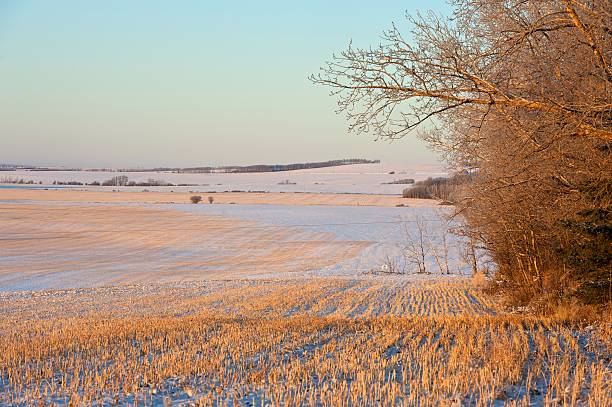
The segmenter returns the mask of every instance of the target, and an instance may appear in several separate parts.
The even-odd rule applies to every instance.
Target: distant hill
[[[139,172],[164,171],[182,173],[247,173],[270,172],[277,172],[320,168],[360,164],[378,164],[381,160],[353,159],[343,159],[341,160],[335,160],[319,162],[284,164],[265,164],[245,166],[200,167],[178,168],[166,168],[140,169],[121,169],[120,172]]]
[[[36,171],[80,171],[80,168],[75,168],[53,167],[49,167],[26,165],[8,164],[4,164],[0,163],[0,171],[15,171],[19,170]]]
[[[265,164],[245,166],[198,167],[181,168],[177,167],[133,168],[116,169],[110,168],[89,168],[85,169],[79,168],[49,167],[6,164],[0,164],[0,171],[28,170],[29,171],[80,171],[103,172],[165,172],[188,173],[247,173],[270,172],[277,172],[330,167],[359,164],[378,164],[381,160],[353,159],[343,159],[320,162],[299,163],[287,164]]]

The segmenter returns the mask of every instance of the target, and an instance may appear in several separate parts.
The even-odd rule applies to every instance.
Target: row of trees
[[[141,187],[158,186],[175,186],[175,185],[162,180],[148,179],[147,181],[141,182],[129,181],[128,177],[124,175],[115,176],[104,181],[100,184],[96,182],[90,184],[90,185],[113,186],[137,186]],[[193,186],[190,184],[181,184],[178,186]]]
[[[312,81],[332,88],[332,93],[338,97],[340,109],[346,113],[353,131],[372,132],[379,138],[400,138],[419,128],[419,135],[456,170],[467,170],[474,174],[473,182],[466,183],[457,210],[467,221],[465,232],[485,246],[498,267],[496,282],[518,302],[535,302],[540,299],[564,301],[571,297],[587,303],[608,303],[612,297],[612,222],[611,218],[612,180],[611,151],[612,133],[611,6],[610,0],[453,0],[454,14],[447,19],[431,14],[407,18],[412,30],[407,38],[396,25],[384,35],[384,44],[372,49],[350,48],[332,59]]]
[[[466,184],[472,181],[473,175],[464,170],[449,177],[443,177],[429,178],[415,183],[410,187],[403,190],[402,198],[439,199],[451,203],[461,200],[462,190]]]
[[[244,166],[203,167],[197,167],[176,169],[166,168],[157,168],[152,171],[174,171],[184,173],[249,173],[272,172],[278,172],[291,171],[305,169],[311,169],[360,164],[375,164],[380,163],[380,160],[354,159],[343,159],[339,160],[333,160],[322,162],[294,163],[292,164],[267,164]]]

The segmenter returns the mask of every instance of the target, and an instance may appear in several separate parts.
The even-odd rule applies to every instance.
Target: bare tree
[[[394,258],[386,254],[385,259],[381,266],[380,272],[388,274],[405,274],[406,272],[405,264],[401,264]]]
[[[329,87],[338,99],[339,110],[347,115],[350,130],[373,133],[379,138],[400,138],[418,128],[423,139],[457,169],[468,169],[474,176],[472,182],[465,184],[456,208],[468,221],[466,233],[487,249],[498,266],[498,274],[508,292],[526,301],[540,298],[544,294],[559,298],[573,296],[592,302],[611,301],[612,295],[610,229],[612,225],[612,76],[610,68],[612,36],[612,3],[608,0],[455,0],[453,18],[447,19],[432,14],[407,17],[411,28],[406,37],[396,25],[384,34],[384,43],[376,48],[361,49],[351,46],[328,63],[312,81]]]
[[[469,264],[472,272],[472,275],[476,275],[478,272],[478,258],[476,250],[476,244],[475,240],[470,236],[466,241],[464,247],[464,258],[467,264]]]
[[[401,137],[432,118],[468,107],[483,115],[494,111],[503,114],[511,114],[516,108],[522,112],[562,118],[574,137],[593,137],[611,141],[609,94],[589,94],[589,103],[575,103],[562,94],[541,87],[543,80],[570,80],[563,77],[569,64],[583,63],[590,68],[585,74],[593,74],[592,80],[604,85],[612,81],[605,45],[609,44],[610,34],[606,28],[611,16],[609,1],[582,3],[574,0],[546,1],[455,0],[455,22],[445,21],[435,15],[408,17],[412,27],[412,41],[408,41],[396,26],[384,33],[385,44],[373,49],[356,49],[351,46],[324,67],[319,75],[310,77],[314,82],[330,86],[338,97],[340,110],[348,115],[352,130],[373,131],[380,137],[391,138]],[[567,42],[577,45],[567,56],[551,66],[551,60],[567,52]],[[565,40],[556,47],[552,40],[554,34]],[[534,56],[546,58],[545,64],[535,64]],[[531,64],[523,64],[525,56]],[[586,25],[583,19],[593,21]],[[575,9],[579,6],[583,16]],[[576,73],[576,68],[567,73]],[[552,67],[555,71],[545,72]]]
[[[405,245],[403,249],[405,261],[406,265],[411,265],[416,266],[417,273],[422,274],[427,273],[427,258],[429,255],[430,249],[430,245],[428,245],[426,228],[424,219],[420,216],[416,216],[413,223],[415,227],[414,229],[409,228],[405,222],[404,226],[405,240]]]
[[[439,233],[440,241],[434,241],[431,235],[431,231],[427,231],[427,238],[429,245],[430,251],[434,257],[437,266],[441,274],[450,274],[449,259],[449,244],[448,239],[450,231],[449,230],[449,225],[445,215],[438,212],[438,216],[442,222]]]

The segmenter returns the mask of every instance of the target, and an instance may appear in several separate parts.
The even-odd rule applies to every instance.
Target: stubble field
[[[0,352],[0,402],[13,405],[47,404],[100,405],[168,405],[172,403],[208,405],[610,405],[610,330],[603,327],[577,327],[560,320],[505,314],[466,281],[424,282],[319,279],[307,281],[218,281],[208,285],[140,286],[3,294]]]
[[[215,405],[219,406],[302,405],[571,405],[608,406],[611,398],[610,320],[587,326],[561,317],[549,318],[510,313],[461,275],[388,275],[336,270],[334,264],[349,264],[361,256],[372,256],[385,248],[363,229],[354,229],[362,236],[351,239],[336,227],[302,228],[282,222],[282,211],[275,212],[278,224],[272,225],[263,218],[247,220],[250,208],[236,209],[234,218],[226,211],[203,213],[147,204],[96,205],[90,202],[3,201],[0,210],[3,235],[0,242],[0,405]],[[315,210],[302,216],[319,216],[321,225],[332,213]]]

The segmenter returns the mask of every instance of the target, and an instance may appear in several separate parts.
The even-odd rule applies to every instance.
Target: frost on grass
[[[503,314],[467,281],[403,283],[396,279],[356,280],[334,278],[286,281],[278,280],[211,282],[206,288],[197,284],[154,285],[104,289],[86,289],[57,292],[3,294],[0,310],[0,404],[30,405],[36,403],[77,404],[134,404],[193,403],[203,405],[445,405],[455,402],[465,405],[499,404],[604,405],[610,401],[610,327],[573,327],[560,320]]]

